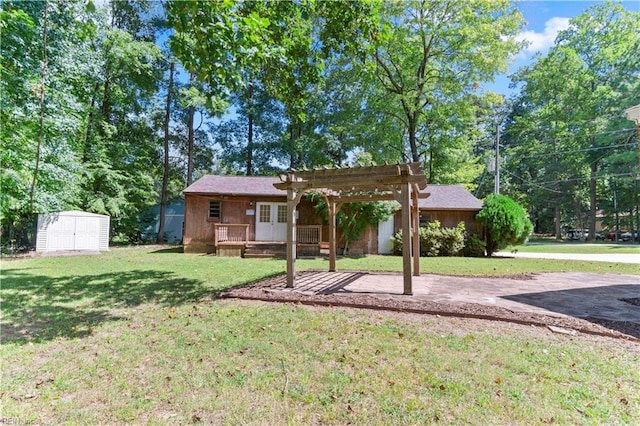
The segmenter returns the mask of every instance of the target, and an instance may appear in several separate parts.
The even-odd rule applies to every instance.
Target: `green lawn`
[[[177,253],[169,249],[116,249],[99,256],[47,258],[2,262],[2,344],[0,350],[2,365],[1,416],[36,423],[108,424],[118,423],[293,424],[326,423],[385,424],[464,423],[482,424],[549,423],[634,423],[640,416],[639,372],[640,346],[612,340],[573,338],[497,323],[351,310],[216,300],[218,290],[284,272],[285,261],[235,259]],[[423,260],[423,270],[461,274],[508,274],[520,271],[538,272],[540,265],[527,259],[452,259]],[[400,258],[341,259],[337,267],[345,269],[400,269]],[[299,260],[298,268],[327,267],[323,260]],[[571,268],[570,262],[553,263],[555,268]],[[581,271],[587,263],[574,262]]]

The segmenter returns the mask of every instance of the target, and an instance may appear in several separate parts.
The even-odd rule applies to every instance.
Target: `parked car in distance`
[[[616,240],[616,231],[609,231],[607,235],[607,238],[610,240]],[[621,232],[617,231],[618,236],[617,240],[620,240],[621,238]]]
[[[586,240],[589,238],[589,234],[588,230],[584,229],[569,229],[566,233],[566,240]],[[596,231],[595,236],[595,240],[603,240],[604,238],[602,234]]]
[[[587,235],[587,231],[582,229],[569,229],[566,233],[566,239],[569,240],[578,240],[582,239]]]
[[[627,231],[628,232],[623,232],[620,236],[620,240],[625,242],[634,240],[635,241],[639,240],[638,239],[638,231],[629,232]]]
[[[595,240],[603,240],[605,239],[602,233],[600,232],[595,232]],[[589,235],[587,231],[586,238],[587,238],[587,240]]]

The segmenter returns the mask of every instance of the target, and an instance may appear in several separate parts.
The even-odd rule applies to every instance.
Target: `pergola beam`
[[[320,188],[330,188],[336,191],[348,191],[369,189],[373,190],[383,188],[389,185],[399,185],[407,183],[420,183],[422,179],[418,176],[368,176],[364,177],[349,177],[330,179],[317,179],[313,181],[296,181],[276,183],[274,186],[279,189],[297,189],[304,190]],[[369,183],[362,183],[365,178],[369,180]]]
[[[386,201],[398,201],[398,196],[392,192],[380,194],[356,194],[352,195],[348,194],[332,195],[328,195],[327,198],[346,203],[355,202],[363,202]],[[417,196],[418,199],[424,199],[428,198],[432,194],[428,193],[418,193]],[[414,191],[413,197],[416,197],[416,192]]]

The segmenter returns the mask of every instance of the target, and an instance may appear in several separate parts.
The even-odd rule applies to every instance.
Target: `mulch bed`
[[[218,297],[272,302],[301,304],[317,306],[342,307],[433,315],[498,321],[543,327],[548,327],[555,332],[570,334],[582,333],[640,342],[640,324],[629,322],[614,321],[595,318],[582,319],[574,317],[560,317],[533,313],[519,312],[499,307],[471,303],[457,304],[439,303],[421,300],[404,301],[397,298],[381,298],[365,294],[351,293],[347,295],[327,294],[309,294],[282,289],[283,276],[277,276],[268,279],[222,292]]]

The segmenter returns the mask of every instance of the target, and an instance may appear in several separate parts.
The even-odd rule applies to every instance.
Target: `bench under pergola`
[[[418,235],[419,221],[418,198],[427,198],[430,194],[421,194],[419,190],[427,188],[426,178],[419,163],[403,163],[403,164],[340,168],[328,168],[298,171],[294,170],[280,174],[281,182],[273,184],[276,188],[287,191],[287,287],[293,288],[295,280],[296,238],[296,208],[305,192],[313,190],[323,193],[327,203],[329,214],[329,271],[336,272],[336,215],[344,203],[370,201],[396,200],[401,204],[402,215],[404,295],[412,295],[412,251],[413,253],[413,275],[419,276],[419,239]]]

